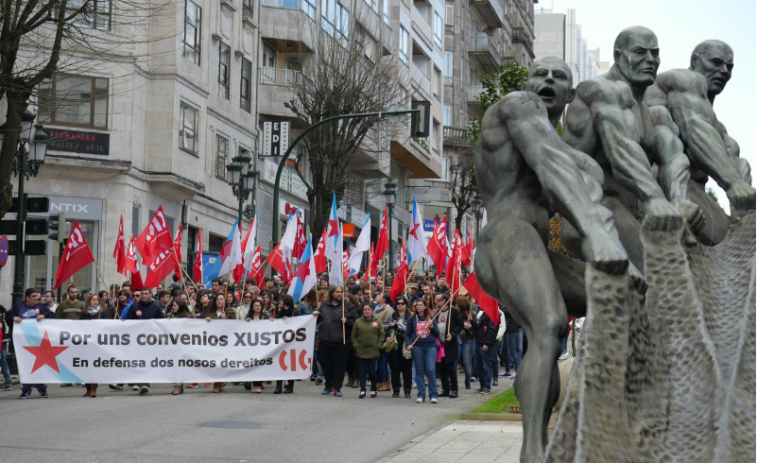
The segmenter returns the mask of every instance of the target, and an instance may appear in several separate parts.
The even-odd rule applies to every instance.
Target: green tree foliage
[[[528,78],[528,68],[516,62],[509,65],[500,65],[499,69],[494,73],[488,74],[482,78],[481,83],[483,87],[483,92],[479,95],[480,107],[479,112],[475,118],[470,124],[469,131],[471,146],[474,149],[480,133],[481,123],[486,110],[496,103],[507,94],[514,91],[522,90]]]

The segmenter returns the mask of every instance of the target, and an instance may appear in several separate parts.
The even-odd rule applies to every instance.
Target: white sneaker
[[[416,403],[422,403],[424,402],[424,398],[419,397],[418,399],[417,397]]]
[[[138,385],[133,385],[132,390],[135,391],[139,391],[139,389],[140,389]]]
[[[438,402],[439,401],[435,398],[431,398],[431,401],[430,399],[431,404],[437,404]]]

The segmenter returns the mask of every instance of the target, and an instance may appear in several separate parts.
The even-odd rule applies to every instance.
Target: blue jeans
[[[378,382],[384,382],[389,381],[390,377],[389,376],[388,359],[388,355],[383,349],[380,351],[380,355],[378,359],[377,370],[377,378]]]
[[[475,340],[462,341],[461,348],[462,364],[464,369],[465,375],[465,383],[469,385],[473,372],[473,359],[475,348]]]
[[[519,342],[519,332],[506,332],[505,337],[506,342],[508,347],[507,351],[508,353],[508,364],[513,366],[516,372],[519,366],[522,359],[522,348]]]
[[[2,370],[2,374],[4,379],[4,385],[8,386],[12,385],[12,380],[10,374],[10,370],[9,366],[7,362],[7,351],[9,343],[3,342],[2,344],[2,348],[0,351],[0,369]]]
[[[416,345],[411,349],[414,364],[416,369],[416,374],[415,378],[418,391],[418,397],[425,399],[426,391],[425,392],[424,376],[428,379],[429,391],[429,398],[438,398],[438,391],[436,381],[436,362],[437,350],[436,346],[430,347],[424,347]]]
[[[47,385],[45,384],[22,384],[22,393],[31,393],[33,387],[36,387],[40,394],[44,393],[47,389]]]
[[[495,352],[497,351],[491,348],[486,352],[483,351],[483,345],[475,345],[475,352],[474,361],[479,372],[480,376],[480,389],[486,391],[490,391],[493,373],[492,366],[492,358],[496,359]]]

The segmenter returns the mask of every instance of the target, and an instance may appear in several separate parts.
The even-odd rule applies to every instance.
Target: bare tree
[[[303,63],[302,78],[294,84],[292,100],[285,105],[305,124],[309,126],[327,118],[339,115],[378,112],[407,97],[407,84],[399,62],[388,51],[387,42],[390,38],[381,35],[380,30],[371,33],[353,22],[349,37],[335,30],[325,31],[319,27],[309,31],[313,36],[314,51]],[[391,135],[386,123],[377,117],[338,120],[316,129],[303,140],[304,148],[299,150],[296,157],[297,170],[306,186],[310,210],[310,227],[316,241],[327,223],[332,199],[332,191],[336,192],[337,200],[341,201],[349,187],[365,191],[369,186],[361,172],[367,167],[363,163],[367,154],[375,158],[382,153],[387,156],[388,139]],[[309,170],[309,176],[302,173]]]
[[[150,37],[149,21],[163,14],[170,18],[178,7],[170,1],[128,0],[116,2],[112,0],[0,0],[0,101],[4,100],[6,107],[6,119],[0,152],[0,219],[10,208],[12,197],[11,175],[19,139],[22,114],[31,100],[36,100],[39,85],[50,78],[58,71],[75,72],[80,69],[91,69],[92,63],[126,43],[134,44],[169,39],[178,32],[173,30],[161,37]],[[120,28],[111,27],[117,18]],[[150,55],[146,50],[142,58]]]
[[[474,196],[477,190],[475,171],[472,155],[468,149],[455,156],[450,158],[450,187],[452,194],[452,203],[456,210],[455,219],[455,225],[457,229],[462,230],[462,222],[466,213],[471,207]]]

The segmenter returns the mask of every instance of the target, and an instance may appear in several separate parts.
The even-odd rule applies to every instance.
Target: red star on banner
[[[28,351],[36,357],[31,373],[33,373],[44,365],[47,365],[60,374],[60,371],[56,359],[57,355],[58,355],[68,348],[68,346],[52,346],[49,339],[47,331],[45,331],[43,338],[39,346],[22,346]]]

